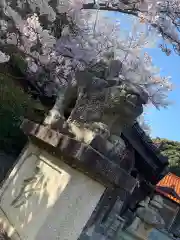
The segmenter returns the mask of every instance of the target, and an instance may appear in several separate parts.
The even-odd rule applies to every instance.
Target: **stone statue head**
[[[130,83],[121,82],[118,86],[114,86],[109,89],[109,92],[107,104],[104,110],[104,114],[111,116],[117,116],[117,118],[114,123],[115,124],[117,120],[120,123],[124,125],[128,125],[134,123],[134,122],[138,116],[142,114],[143,110],[143,105],[147,103],[148,101],[148,95],[142,87],[134,85]]]
[[[77,76],[77,83],[79,91],[78,92],[79,96],[77,100],[75,108],[72,115],[71,114],[71,119],[79,122],[86,123],[99,122],[103,122],[108,125],[111,123],[116,124],[117,121],[128,125],[134,122],[139,115],[143,112],[143,105],[147,103],[148,99],[148,95],[143,88],[134,84],[128,82],[115,79],[103,79],[95,77],[91,73],[87,72],[80,72]]]

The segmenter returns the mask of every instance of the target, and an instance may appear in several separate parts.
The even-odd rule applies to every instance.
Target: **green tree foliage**
[[[180,176],[180,142],[168,140],[166,139],[156,138],[155,140],[154,138],[154,142],[160,149],[162,154],[168,157],[169,161],[169,163],[170,171],[174,173],[179,176]]]
[[[14,154],[18,154],[21,150],[24,145],[25,145],[27,138],[20,129],[21,124],[24,116],[28,114],[29,115],[33,114],[34,108],[36,102],[29,95],[25,93],[19,85],[14,80],[10,75],[0,73],[0,78],[0,149],[8,153]]]

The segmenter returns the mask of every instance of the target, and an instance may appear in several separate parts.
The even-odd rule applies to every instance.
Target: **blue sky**
[[[155,108],[149,110],[149,111],[146,118],[151,127],[153,137],[159,136],[160,137],[178,141],[180,141],[180,56],[178,56],[174,53],[168,57],[164,54],[162,53],[160,49],[152,49],[148,51],[152,57],[155,65],[159,66],[162,70],[161,69],[161,74],[165,75],[169,75],[172,77],[172,81],[174,85],[174,87],[173,91],[169,93],[169,98],[172,103],[167,109],[156,110]]]
[[[169,100],[173,103],[166,109],[158,110],[154,108],[150,108],[147,113],[145,118],[150,126],[151,128],[151,137],[157,137],[166,138],[171,140],[180,141],[180,57],[173,52],[170,56],[166,56],[159,48],[153,48],[147,50],[147,51],[153,59],[153,63],[161,69],[161,75],[166,76],[171,76],[174,87],[173,91],[169,95]],[[129,16],[115,13],[108,14],[108,16],[114,18],[112,19],[117,19],[121,20],[122,28],[128,29],[132,22]]]

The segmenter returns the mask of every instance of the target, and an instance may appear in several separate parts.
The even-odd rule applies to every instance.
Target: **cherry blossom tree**
[[[145,117],[145,112],[142,112],[144,113],[140,115],[137,119],[137,121],[142,129],[143,129],[146,134],[149,135],[151,134],[151,128]]]
[[[160,33],[166,35],[168,30],[165,27],[165,22],[160,15],[159,9],[164,3],[155,2],[155,6],[150,2],[136,2],[138,3],[113,1],[107,2],[96,2],[90,3],[79,0],[66,1],[40,0],[35,1],[25,0],[2,0],[0,3],[0,12],[1,16],[0,25],[0,59],[2,66],[9,64],[15,66],[21,73],[23,77],[43,90],[45,95],[50,96],[58,96],[59,89],[66,86],[70,83],[75,84],[75,75],[76,71],[95,67],[101,67],[98,63],[107,59],[119,59],[122,63],[122,70],[119,79],[142,86],[148,93],[149,97],[149,101],[158,107],[167,105],[167,93],[172,88],[168,78],[160,76],[157,68],[153,65],[151,57],[146,53],[142,54],[141,50],[149,45],[153,36],[155,37],[152,27],[159,29],[156,25],[160,26],[164,30]],[[144,32],[138,30],[138,23],[134,25],[131,32],[122,36],[120,22],[110,20],[99,10],[107,10],[118,11],[138,16],[141,20],[148,21],[151,25],[144,25]],[[173,40],[172,42],[177,50],[178,48],[177,41]],[[172,35],[174,40],[176,34]]]
[[[160,48],[168,55],[172,52],[168,47],[169,42],[172,45],[176,53],[179,54],[180,52],[180,40],[179,36],[180,26],[180,19],[179,21],[180,13],[180,2],[177,0],[170,0],[172,1],[164,0],[158,0],[160,1],[152,0],[96,0],[88,0],[83,2],[83,9],[97,9],[105,11],[109,11],[118,12],[126,14],[135,16],[139,18],[141,22],[148,23],[153,28],[157,30],[157,31],[162,37],[165,40],[163,44],[160,45]]]

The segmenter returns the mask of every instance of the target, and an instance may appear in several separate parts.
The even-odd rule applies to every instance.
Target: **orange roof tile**
[[[156,191],[160,193],[174,201],[178,203],[180,203],[180,177],[179,177],[174,174],[170,173],[166,175],[156,186]],[[177,197],[174,196],[170,193],[169,195],[169,191],[165,191],[165,188],[173,188],[175,190]],[[179,199],[178,197],[179,195]]]

